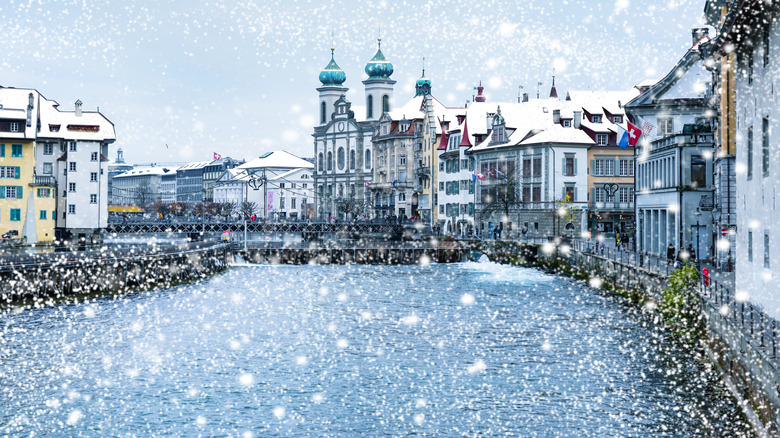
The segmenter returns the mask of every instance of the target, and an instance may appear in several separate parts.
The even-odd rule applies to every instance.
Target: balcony
[[[681,133],[669,135],[660,139],[656,140],[651,143],[651,150],[659,150],[676,147],[693,146],[703,146],[710,147],[713,145],[714,139],[712,132],[700,132],[696,133],[692,132],[690,133]]]
[[[591,202],[590,208],[593,210],[597,210],[606,212],[613,211],[633,211],[634,207],[634,202],[611,202]]]
[[[430,167],[426,166],[422,166],[424,167],[417,167],[415,170],[415,174],[419,176],[429,177],[431,176]]]
[[[55,187],[57,184],[56,179],[52,176],[39,176],[35,175],[33,181],[29,186],[36,187],[42,186],[45,187]]]

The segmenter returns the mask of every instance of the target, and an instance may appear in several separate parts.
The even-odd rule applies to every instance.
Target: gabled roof
[[[273,168],[314,168],[314,164],[283,150],[265,153],[259,157],[237,167],[237,169]]]
[[[702,63],[701,67],[704,68],[700,50],[690,48],[665,77],[658,81],[645,92],[636,97],[624,105],[625,108],[634,108],[654,105],[665,101],[672,103],[701,98],[697,96],[691,96],[687,98],[665,96],[676,84],[680,82],[696,63]]]
[[[177,168],[175,167],[169,167],[161,166],[159,167],[138,167],[115,176],[115,178],[120,178],[137,176],[156,175],[164,175],[171,174],[175,175]]]
[[[473,146],[472,142],[470,140],[468,130],[468,123],[467,125],[468,120],[465,120],[463,124],[463,133],[461,141],[459,145],[457,145],[463,147],[461,146],[469,147]]]
[[[193,170],[203,168],[207,166],[212,162],[210,161],[202,161],[198,162],[191,162],[183,165],[176,170],[178,171]]]

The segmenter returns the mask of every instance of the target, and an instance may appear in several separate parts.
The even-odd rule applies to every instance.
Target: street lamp
[[[701,252],[700,251],[700,241],[699,237],[700,233],[700,217],[702,214],[697,206],[697,210],[693,213],[696,217],[697,221],[696,226],[696,248],[697,256],[700,256]],[[682,248],[679,249],[682,250]]]

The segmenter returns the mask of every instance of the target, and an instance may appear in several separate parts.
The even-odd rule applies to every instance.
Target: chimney
[[[528,93],[523,93],[522,103],[523,102],[527,102],[529,101],[529,97]]]
[[[707,28],[693,28],[692,31],[692,45],[695,46],[703,37],[708,36],[709,29]]]
[[[574,111],[574,118],[573,122],[574,128],[579,129],[581,125],[582,112],[580,111]]]
[[[75,113],[76,117],[81,117],[82,115],[82,103],[79,98],[75,103]]]
[[[553,111],[553,123],[556,124],[560,124],[560,110],[558,109],[554,110]]]

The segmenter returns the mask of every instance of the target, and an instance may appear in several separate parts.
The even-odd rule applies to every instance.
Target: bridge
[[[401,224],[393,224],[373,222],[336,223],[320,222],[248,222],[245,226],[244,222],[200,222],[196,221],[180,222],[161,222],[150,221],[144,222],[109,223],[106,229],[108,233],[124,234],[133,233],[185,233],[189,234],[204,233],[223,233],[226,229],[233,233],[244,232],[245,228],[248,233],[299,233],[305,235],[340,234],[354,234],[358,235],[379,234],[392,237],[411,236],[417,234],[430,234],[430,228],[419,223],[409,222]]]

